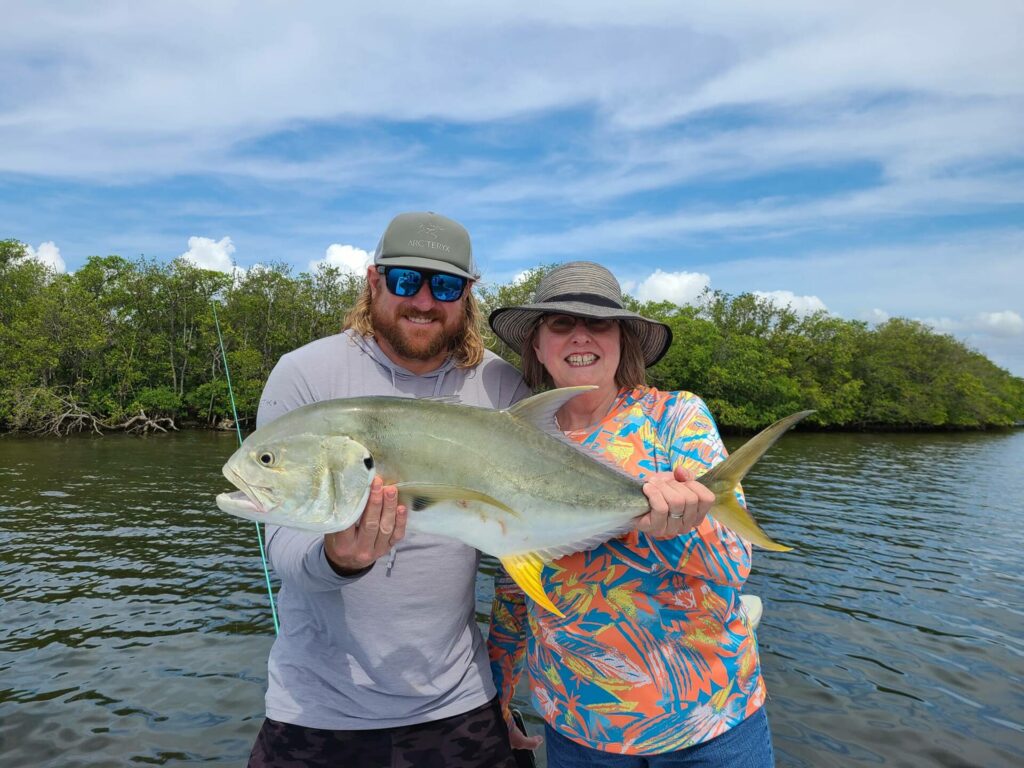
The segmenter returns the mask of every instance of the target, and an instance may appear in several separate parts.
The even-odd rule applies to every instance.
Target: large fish
[[[632,528],[649,507],[640,481],[584,452],[559,432],[553,416],[568,399],[594,387],[570,387],[542,393],[501,411],[436,401],[388,397],[366,397],[326,401],[295,409],[251,434],[223,467],[224,474],[240,491],[216,497],[221,510],[247,519],[323,533],[347,529],[361,517],[374,476],[399,487],[399,501],[409,509],[407,529],[452,537],[498,558],[517,584],[539,604],[561,616],[542,590],[539,574],[544,564],[561,556],[591,548]],[[717,497],[709,514],[750,542],[775,551],[789,550],[769,538],[737,500],[735,488],[750,468],[785,431],[812,411],[804,411],[784,418],[764,430],[698,479]]]

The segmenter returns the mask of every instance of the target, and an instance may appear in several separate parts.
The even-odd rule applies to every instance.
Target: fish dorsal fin
[[[624,478],[640,486],[641,482],[613,462],[609,457],[585,444],[578,443],[567,436],[558,426],[555,415],[563,404],[576,396],[598,388],[594,385],[584,385],[556,389],[538,394],[517,403],[505,411],[510,415],[522,419],[551,437],[576,450]]]
[[[508,555],[499,559],[502,565],[510,576],[522,590],[540,606],[560,617],[564,617],[563,613],[553,604],[544,591],[540,578],[544,563],[536,553],[527,553],[516,555]]]
[[[507,413],[529,423],[544,432],[565,442],[565,436],[558,427],[555,417],[556,412],[569,400],[578,395],[599,388],[594,385],[579,386],[560,388],[541,393],[516,403],[507,409]]]
[[[458,486],[443,484],[416,482],[396,483],[399,503],[405,504],[410,511],[420,511],[445,501],[478,501],[498,508],[514,516],[519,517],[515,511],[500,501],[479,491]]]

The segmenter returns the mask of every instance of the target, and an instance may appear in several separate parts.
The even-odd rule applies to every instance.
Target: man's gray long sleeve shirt
[[[475,577],[480,553],[458,541],[429,535],[408,533],[392,552],[359,577],[343,578],[327,563],[322,535],[267,525],[267,549],[270,562],[281,583],[277,599],[281,627],[268,659],[267,718],[318,729],[355,730],[396,727],[455,716],[485,703],[495,695],[484,644],[475,620]],[[453,397],[464,404],[504,409],[529,393],[517,370],[489,352],[475,369],[456,368],[450,360],[434,372],[418,376],[392,362],[373,341],[348,332],[315,341],[282,357],[268,379],[258,410],[258,427],[301,405],[329,399],[375,395],[411,397]]]

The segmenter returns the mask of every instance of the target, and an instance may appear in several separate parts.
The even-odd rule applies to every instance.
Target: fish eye
[[[371,455],[364,458],[363,462],[366,468],[369,470],[374,468],[374,461]]]
[[[274,454],[270,452],[262,452],[258,457],[259,462],[265,466],[273,466],[275,459]]]

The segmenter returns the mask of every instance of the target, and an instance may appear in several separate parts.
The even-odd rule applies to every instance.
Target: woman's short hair
[[[621,388],[634,388],[646,384],[646,375],[643,352],[639,337],[632,327],[630,321],[618,321],[620,329],[620,360],[615,376],[615,384]],[[534,346],[540,326],[541,317],[528,335],[521,351],[521,361],[523,377],[529,387],[535,390],[545,387],[553,387],[554,383],[546,368],[538,360]]]

